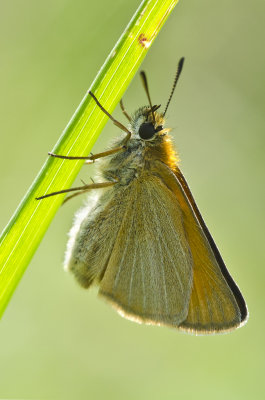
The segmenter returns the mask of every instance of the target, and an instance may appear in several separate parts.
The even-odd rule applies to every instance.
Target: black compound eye
[[[139,135],[142,139],[146,139],[146,140],[151,138],[155,135],[156,131],[152,122],[148,122],[146,123],[142,123],[140,126],[139,131]]]

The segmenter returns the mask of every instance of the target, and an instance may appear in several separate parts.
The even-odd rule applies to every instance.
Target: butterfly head
[[[139,139],[143,141],[152,141],[160,135],[166,133],[164,129],[163,130],[164,120],[163,115],[157,111],[160,105],[156,105],[152,107],[145,106],[137,110],[132,117],[130,127],[131,132]]]

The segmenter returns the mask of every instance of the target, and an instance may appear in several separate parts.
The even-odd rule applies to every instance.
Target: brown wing
[[[178,168],[175,175],[169,167],[159,161],[154,164],[153,173],[160,177],[170,190],[174,193],[182,211],[184,227],[191,252],[193,260],[193,285],[191,294],[188,314],[186,319],[180,323],[179,327],[184,330],[199,333],[211,333],[229,330],[238,326],[247,319],[247,308],[243,298],[238,288],[228,272],[217,248],[201,216],[185,180]]]
[[[118,310],[124,316],[140,322],[162,325],[168,325],[176,327],[187,317],[192,283],[192,259],[183,226],[180,207],[173,193],[163,184],[161,180],[148,172],[131,184],[129,190],[129,195],[131,199],[131,205],[126,211],[126,216],[123,220],[118,234],[103,278],[100,284],[99,293],[109,300]]]

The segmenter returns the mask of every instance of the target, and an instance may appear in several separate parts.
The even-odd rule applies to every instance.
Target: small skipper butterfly
[[[67,199],[96,188],[99,197],[94,205],[91,197],[87,205],[78,213],[70,235],[65,262],[65,268],[73,273],[78,282],[86,289],[96,283],[99,287],[99,294],[109,301],[121,315],[137,322],[158,325],[165,325],[196,334],[208,334],[229,331],[245,323],[248,315],[247,306],[239,289],[229,273],[199,211],[186,181],[179,168],[179,159],[169,135],[170,129],[164,127],[167,110],[183,67],[184,58],[180,58],[172,90],[164,112],[159,112],[160,105],[152,105],[145,72],[140,72],[150,105],[139,108],[131,117],[126,111],[121,100],[121,110],[129,122],[128,128],[113,118],[100,103],[93,93],[89,93],[101,109],[125,134],[118,138],[113,146],[107,151],[87,157],[70,157],[49,153],[50,156],[71,160],[84,159],[90,163],[99,158],[99,170],[102,181],[71,189],[62,190],[39,197],[38,200],[57,194],[77,191]]]

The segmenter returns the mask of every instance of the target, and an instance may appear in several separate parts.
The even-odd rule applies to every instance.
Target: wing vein
[[[160,239],[162,238],[162,242],[163,240],[163,235],[161,235],[159,228],[158,230],[159,220],[155,205],[154,204],[154,197],[151,196],[149,189],[147,185],[147,191],[149,195],[150,199],[152,199],[153,200],[149,203],[152,209],[153,214],[155,218],[156,223],[153,225],[155,225],[156,235],[158,247],[159,252],[162,265],[160,265],[160,269],[162,273],[163,284],[164,294],[166,308],[167,314],[169,310],[168,301],[168,295],[166,285],[165,275],[164,266],[164,262],[163,251],[162,251]]]
[[[173,233],[175,239],[179,244],[183,257],[185,257],[185,254],[181,245],[179,242],[179,238],[177,234],[176,233],[174,226],[172,226],[172,222],[170,218],[169,220],[167,213],[165,211],[164,205],[160,200],[158,197],[157,199],[160,205],[160,210],[162,210],[164,214],[164,218],[166,218],[168,222],[168,227],[170,226],[171,233]],[[184,293],[183,283],[182,282],[179,273],[175,264],[173,260],[166,241],[162,234],[161,239],[162,237],[162,241],[167,251],[167,255],[169,256],[172,263],[173,268],[175,272],[177,278],[180,285],[181,292]]]
[[[132,268],[130,280],[129,291],[128,303],[129,305],[131,304],[131,300],[132,288],[133,281],[135,270],[136,253],[136,247],[134,247],[133,263]]]

